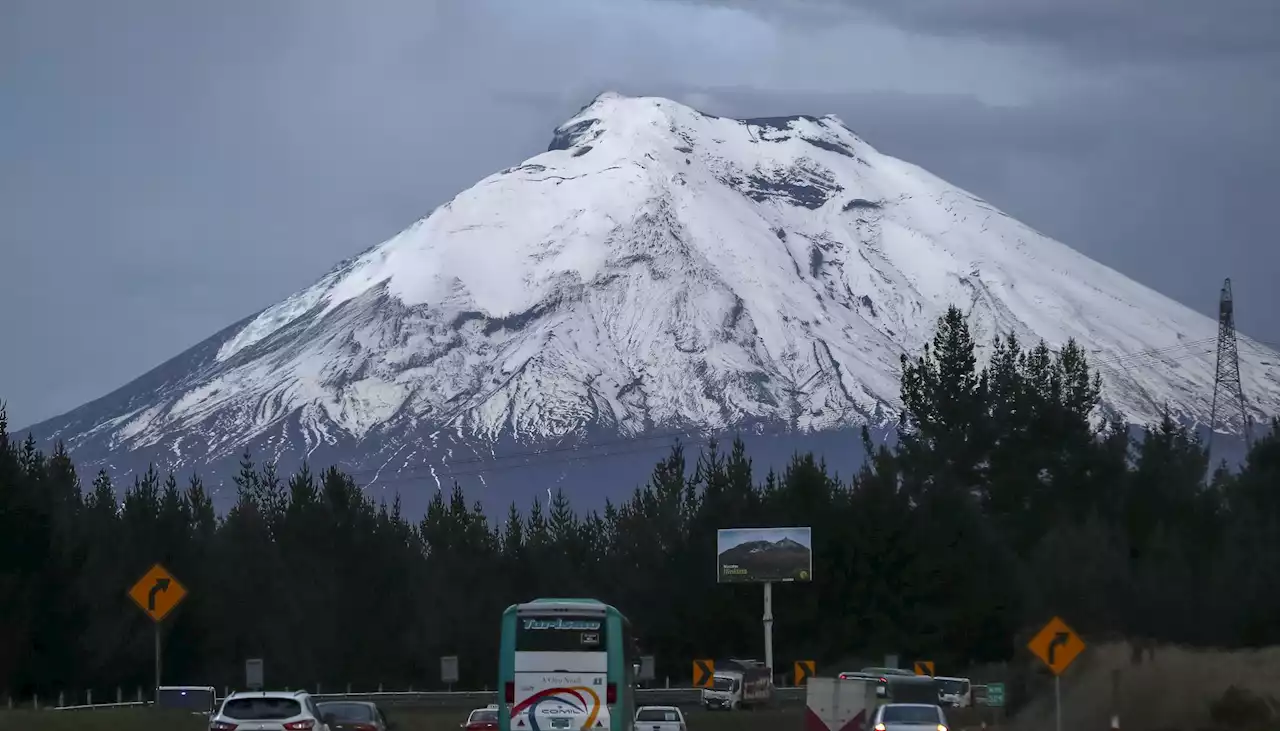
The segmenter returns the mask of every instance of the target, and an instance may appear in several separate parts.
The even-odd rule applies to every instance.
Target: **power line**
[[[1128,363],[1132,361],[1157,360],[1161,356],[1183,350],[1194,348],[1204,348],[1210,346],[1216,338],[1209,337],[1168,346],[1114,356],[1094,361],[1089,364],[1094,367],[1109,366]],[[1191,353],[1190,355],[1198,355],[1204,353]]]

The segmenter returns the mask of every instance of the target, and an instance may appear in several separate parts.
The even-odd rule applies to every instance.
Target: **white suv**
[[[310,695],[305,691],[244,691],[230,694],[223,702],[217,712],[210,718],[209,731],[330,731]]]

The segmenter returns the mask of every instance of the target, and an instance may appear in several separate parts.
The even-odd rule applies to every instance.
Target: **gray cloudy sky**
[[[1280,2],[1273,0],[489,0],[3,0],[0,4],[0,309],[6,313],[0,388],[16,426],[44,419],[104,394],[231,323],[309,284],[337,261],[389,236],[485,175],[544,150],[554,127],[603,89],[674,97],[714,113],[736,116],[835,112],[876,148],[920,164],[1071,246],[1201,311],[1213,314],[1222,277],[1236,283],[1241,329],[1266,341],[1280,341],[1280,247],[1275,232],[1280,189]]]

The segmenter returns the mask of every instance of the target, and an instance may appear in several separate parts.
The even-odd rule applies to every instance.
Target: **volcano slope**
[[[225,483],[245,449],[282,466],[338,464],[374,491],[400,492],[410,502],[456,480],[487,502],[522,502],[560,485],[581,502],[630,492],[677,435],[739,430],[756,435],[756,459],[776,465],[796,448],[824,450],[834,466],[860,450],[848,428],[892,423],[898,403],[899,355],[919,352],[946,306],[962,306],[979,344],[1006,333],[1058,347],[1074,337],[1105,376],[1105,412],[1138,423],[1157,419],[1164,409],[1186,422],[1206,422],[1212,393],[1215,322],[1032,230],[987,203],[913,165],[878,152],[832,116],[735,120],[711,116],[669,100],[605,93],[557,128],[548,151],[483,179],[396,236],[338,265],[313,285],[231,326],[111,394],[30,429],[47,444],[62,439],[82,469],[124,472],[155,462],[161,469],[200,470],[213,485]],[[1257,418],[1280,412],[1280,355],[1242,336],[1240,372]]]

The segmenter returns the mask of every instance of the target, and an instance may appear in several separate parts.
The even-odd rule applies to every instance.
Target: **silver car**
[[[253,691],[232,693],[223,702],[218,712],[211,717],[208,727],[209,731],[330,731],[310,695],[304,691]]]
[[[947,721],[941,708],[936,705],[903,703],[899,704],[890,703],[879,707],[873,717],[873,731],[948,731]]]

